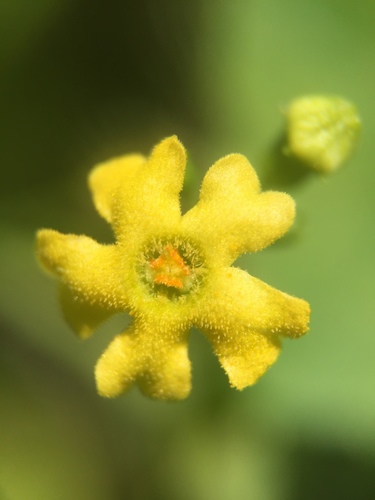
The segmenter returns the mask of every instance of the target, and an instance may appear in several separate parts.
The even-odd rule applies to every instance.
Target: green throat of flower
[[[146,246],[142,254],[138,268],[141,281],[146,284],[151,294],[155,296],[164,296],[172,300],[177,300],[194,292],[199,288],[205,273],[205,268],[203,259],[200,253],[195,246],[188,241],[177,238],[154,240]]]

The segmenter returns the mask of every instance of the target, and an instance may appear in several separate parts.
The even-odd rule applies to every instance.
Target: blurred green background
[[[1,215],[0,230],[0,499],[8,500],[217,499],[253,500],[375,499],[375,370],[374,269],[375,43],[375,4],[366,0],[202,1],[142,0],[95,2],[87,0],[6,0],[0,4]],[[192,332],[190,353],[194,368],[192,396],[182,403],[160,403],[143,398],[137,390],[117,400],[103,400],[96,395],[92,370],[97,358],[127,319],[114,318],[85,343],[76,340],[60,316],[54,282],[41,273],[33,255],[34,233],[38,227],[50,227],[65,232],[85,233],[101,241],[110,241],[111,232],[92,207],[85,176],[94,164],[120,154],[137,151],[147,154],[160,139],[175,132],[186,146],[196,170],[191,170],[183,201],[185,209],[197,200],[200,180],[213,161],[230,152],[241,152],[251,159],[266,189],[284,189],[297,200],[297,222],[288,236],[261,253],[240,258],[239,265],[271,285],[309,301],[312,306],[311,334],[296,342],[285,341],[281,358],[254,387],[239,393],[231,389],[206,340],[197,332]],[[339,173],[325,179],[317,175],[291,175],[278,150],[284,126],[281,110],[292,98],[311,93],[338,94],[356,103],[363,121],[363,137],[355,155]]]

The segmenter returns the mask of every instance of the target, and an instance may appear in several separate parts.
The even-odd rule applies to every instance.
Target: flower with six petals
[[[148,159],[136,154],[114,159],[94,168],[89,177],[89,184],[97,210],[113,227],[117,243],[103,245],[86,236],[66,235],[44,228],[37,234],[37,255],[43,266],[60,280],[60,300],[65,319],[81,338],[87,338],[99,324],[115,313],[128,311],[133,321],[127,330],[116,336],[96,365],[97,392],[106,397],[115,397],[126,391],[136,382],[144,394],[157,399],[184,399],[191,391],[191,369],[188,353],[189,327],[196,326],[206,336],[233,386],[239,390],[253,384],[278,357],[281,336],[298,337],[307,332],[310,309],[305,301],[278,291],[231,264],[243,253],[260,251],[283,235],[293,223],[295,212],[294,202],[288,194],[276,192],[262,192],[255,172],[246,158],[238,154],[229,155],[216,162],[203,179],[199,202],[182,217],[178,198],[183,184],[186,155],[184,147],[173,135],[156,146]]]

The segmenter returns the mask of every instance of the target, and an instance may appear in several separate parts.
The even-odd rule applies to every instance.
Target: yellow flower
[[[308,331],[309,307],[306,302],[274,289],[244,271],[230,265],[243,253],[259,251],[283,235],[292,224],[295,212],[294,202],[287,194],[276,192],[261,192],[257,176],[246,158],[238,154],[229,155],[216,162],[205,176],[197,205],[181,217],[179,196],[183,183],[186,155],[184,147],[174,135],[155,147],[149,159],[139,155],[127,155],[95,167],[88,178],[97,211],[112,225],[116,239],[116,244],[103,245],[86,236],[64,235],[49,229],[39,230],[37,237],[37,254],[42,265],[59,279],[61,304],[66,320],[81,338],[87,338],[98,325],[114,313],[128,311],[133,320],[128,330],[116,336],[96,365],[96,380],[99,394],[108,397],[115,397],[127,391],[136,381],[144,394],[157,399],[184,399],[191,391],[191,368],[188,356],[188,339],[190,326],[199,327],[211,344],[233,387],[240,389],[253,384],[277,358],[280,348],[280,336],[298,337]]]

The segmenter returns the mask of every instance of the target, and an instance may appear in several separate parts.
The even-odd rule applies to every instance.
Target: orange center
[[[150,266],[155,272],[153,279],[154,283],[176,288],[181,290],[184,286],[184,278],[190,275],[191,270],[180,255],[178,251],[169,243],[168,243],[163,250],[159,257],[149,262]]]

